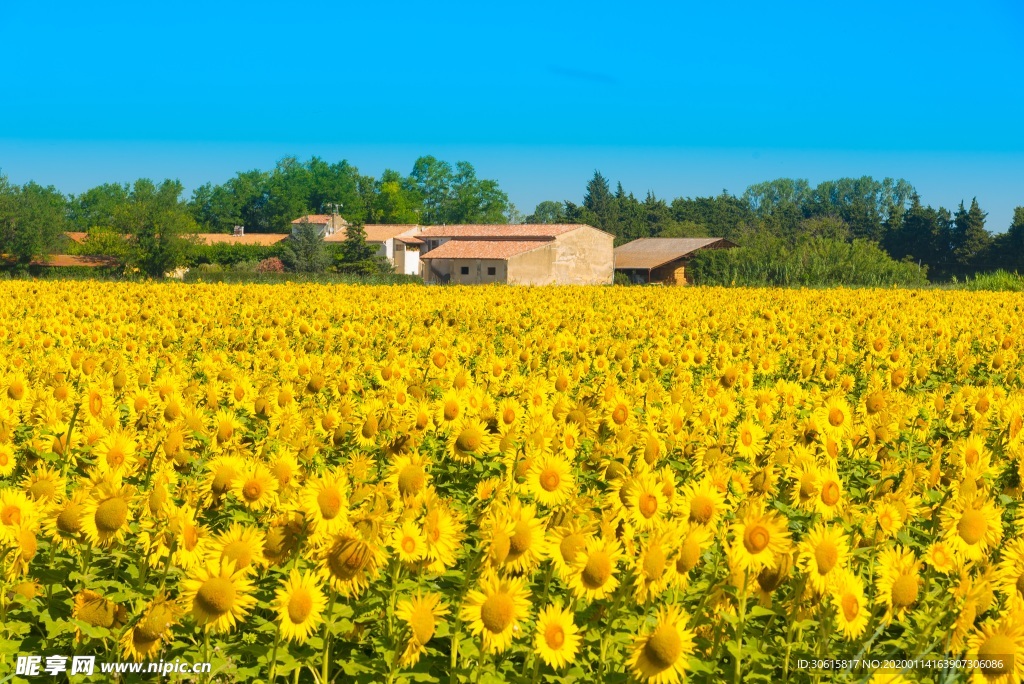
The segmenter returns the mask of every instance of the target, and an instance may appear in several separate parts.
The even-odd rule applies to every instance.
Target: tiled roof
[[[72,266],[93,267],[110,266],[116,263],[114,259],[99,257],[69,255],[52,255],[41,260],[33,261],[31,265],[58,267],[67,267]]]
[[[404,233],[418,230],[418,226],[414,225],[398,224],[370,224],[364,226],[367,242],[383,242],[387,240],[398,236]],[[346,238],[346,232],[344,228],[340,228],[338,231],[324,238],[326,242],[343,242]]]
[[[296,219],[291,222],[293,224],[309,223],[314,224],[329,224],[332,215],[324,215],[320,214],[318,215],[307,215]]]
[[[256,245],[267,246],[275,244],[288,238],[289,234],[271,233],[251,233],[237,236],[229,233],[199,233],[194,236],[202,243],[207,245],[220,244],[251,245]]]
[[[510,240],[450,240],[440,246],[421,255],[421,259],[497,259],[504,260],[508,258],[544,247],[547,242],[539,240],[516,241]]]
[[[65,234],[68,238],[77,243],[84,243],[87,238],[88,234],[85,232],[66,232]]]
[[[652,269],[688,255],[699,250],[713,246],[718,247],[736,247],[734,243],[719,237],[710,238],[641,238],[614,249],[615,269]]]
[[[478,224],[464,224],[460,225],[435,226],[425,227],[420,236],[430,238],[473,238],[496,239],[552,239],[559,235],[584,227],[582,224],[516,224],[512,225]]]

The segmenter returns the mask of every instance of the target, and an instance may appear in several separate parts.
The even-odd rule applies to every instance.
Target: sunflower
[[[616,589],[620,581],[616,573],[617,565],[623,554],[619,542],[601,537],[589,538],[584,549],[578,552],[567,582],[570,588],[577,597],[594,601],[603,599]]]
[[[978,661],[979,668],[973,671],[971,681],[975,684],[1016,684],[1024,679],[1024,626],[1020,614],[1011,613],[994,619],[987,620],[969,637],[967,645],[967,658]]]
[[[831,463],[817,471],[817,494],[814,504],[815,511],[825,520],[830,520],[837,516],[844,508],[843,493],[844,489],[842,481],[838,474],[835,463]]]
[[[223,563],[231,562],[237,570],[241,571],[253,568],[267,566],[267,561],[263,552],[266,542],[265,533],[256,527],[247,526],[237,523],[233,523],[230,528],[213,539],[208,548],[209,559]]]
[[[942,521],[944,532],[944,540],[959,559],[966,562],[977,562],[987,557],[988,549],[997,545],[1002,537],[1002,525],[1000,513],[991,500],[982,500],[966,501],[961,499],[954,502],[943,510]]]
[[[534,644],[535,653],[549,666],[557,670],[563,668],[568,664],[574,662],[582,640],[578,633],[579,631],[574,622],[572,610],[563,609],[560,603],[556,602],[540,611],[537,617]]]
[[[431,504],[422,522],[423,532],[427,547],[425,558],[430,562],[428,570],[432,572],[442,572],[446,569],[454,566],[456,562],[456,556],[463,538],[464,525],[455,512],[445,505],[441,504]]]
[[[304,643],[323,621],[322,614],[327,604],[327,600],[319,586],[313,573],[301,573],[293,567],[288,578],[276,592],[274,606],[277,613],[282,636],[288,641]]]
[[[679,533],[679,542],[674,557],[674,571],[672,575],[673,584],[679,589],[685,589],[689,583],[691,571],[699,564],[704,553],[710,544],[711,535],[703,526],[692,524],[684,524]]]
[[[165,639],[170,636],[171,627],[175,624],[181,613],[180,606],[162,594],[147,605],[138,621],[124,633],[120,641],[124,658],[137,661],[152,660],[154,655],[158,652]]]
[[[660,595],[673,580],[673,572],[675,565],[669,558],[669,539],[678,539],[678,533],[667,530],[661,533],[652,534],[641,548],[634,567],[634,598],[641,604],[651,602]]]
[[[846,567],[850,551],[848,538],[841,527],[818,523],[799,545],[800,561],[801,566],[807,574],[811,586],[818,594],[825,594],[832,579]]]
[[[211,446],[216,450],[224,450],[230,448],[239,441],[243,427],[234,410],[228,408],[224,408],[217,411],[213,419]]]
[[[347,525],[348,515],[348,479],[343,470],[336,470],[307,481],[299,496],[300,505],[311,530],[315,537],[322,538],[338,532]]]
[[[235,497],[248,509],[257,511],[266,509],[272,506],[276,500],[279,486],[279,481],[269,469],[261,463],[252,463],[239,474],[232,483],[231,490]]]
[[[752,461],[762,452],[765,446],[766,434],[763,428],[757,423],[751,419],[747,419],[740,423],[740,425],[736,428],[737,434],[736,442],[734,446],[735,453],[742,458]]]
[[[412,454],[407,456],[397,456],[393,461],[389,469],[389,475],[386,481],[397,495],[404,501],[411,501],[421,494],[430,482],[427,470],[429,463],[424,457],[418,454]]]
[[[483,650],[489,653],[501,653],[510,646],[515,635],[519,630],[519,623],[527,618],[530,605],[530,593],[526,586],[526,580],[518,577],[500,578],[492,573],[488,573],[481,580],[477,588],[470,591],[461,611],[461,618],[468,626],[474,636],[483,636]]]
[[[448,607],[441,599],[441,595],[436,593],[418,591],[409,599],[399,601],[396,607],[395,616],[406,624],[410,632],[410,637],[400,659],[400,666],[405,667],[411,667],[415,665],[424,651],[427,643],[434,637],[438,620],[449,613]]]
[[[537,517],[535,505],[522,505],[517,498],[513,498],[506,512],[511,524],[511,531],[508,541],[508,551],[503,561],[503,566],[516,573],[526,574],[536,568],[545,557],[547,550],[544,540],[544,526],[542,520]]]
[[[655,625],[646,627],[634,641],[628,662],[634,675],[641,681],[653,684],[673,684],[681,679],[685,679],[689,656],[694,652],[694,634],[686,627],[689,617],[682,608],[675,605],[669,605],[658,608]]]
[[[357,596],[377,577],[380,568],[386,559],[386,553],[375,540],[365,538],[355,527],[349,526],[332,535],[319,553],[321,574],[340,595],[351,598]]]
[[[391,539],[391,545],[400,561],[407,563],[415,563],[422,559],[426,552],[426,541],[419,526],[411,520],[407,520],[401,526],[396,528]]]
[[[89,589],[86,589],[75,595],[73,604],[72,617],[95,627],[100,627],[108,629],[117,629],[125,622],[127,615],[124,607]]]
[[[486,423],[476,418],[466,418],[453,425],[447,443],[447,452],[455,461],[465,464],[472,464],[487,454],[493,452],[497,446],[497,439],[488,433]]]
[[[865,631],[870,615],[870,611],[865,597],[863,581],[854,573],[847,569],[843,568],[836,571],[829,595],[836,610],[836,623],[845,638],[851,640],[859,638]]]
[[[825,434],[837,442],[841,442],[849,438],[853,431],[853,410],[845,399],[837,395],[831,395],[825,402],[818,411],[816,415],[816,422]]]
[[[739,569],[755,574],[765,567],[774,567],[779,556],[787,552],[790,547],[790,537],[785,520],[774,511],[765,513],[754,509],[747,513],[741,522],[737,522],[732,526],[733,542],[729,552],[732,563]]]
[[[558,575],[565,581],[572,572],[573,565],[579,554],[583,552],[589,538],[578,521],[570,519],[563,525],[549,529],[546,538],[548,549],[546,554],[553,564]]]
[[[236,570],[232,561],[210,561],[181,583],[182,588],[181,601],[187,607],[199,626],[205,630],[217,633],[231,631],[238,620],[242,619],[258,603],[253,595],[255,587],[247,577],[245,570]]]
[[[132,517],[131,506],[135,492],[133,487],[120,485],[115,481],[103,481],[98,484],[89,495],[82,507],[81,529],[90,543],[95,546],[108,547],[120,541],[128,530],[128,524]]]
[[[72,549],[78,542],[80,533],[82,529],[82,521],[84,506],[87,496],[84,491],[78,490],[64,501],[49,508],[43,523],[43,530],[52,543],[56,544],[65,549]]]
[[[245,471],[245,464],[243,460],[234,456],[219,456],[211,461],[206,465],[207,475],[204,482],[204,490],[213,501],[217,502],[231,490],[235,481]]]
[[[663,491],[661,482],[650,475],[642,475],[635,478],[626,495],[626,508],[629,514],[629,521],[641,530],[647,530],[658,527],[669,513],[669,506]]]
[[[59,502],[63,500],[66,493],[67,481],[58,470],[50,468],[43,464],[38,466],[23,478],[21,486],[28,493],[32,500],[42,505]]]
[[[196,522],[196,510],[188,506],[184,506],[170,513],[168,521],[168,530],[174,536],[171,545],[174,550],[172,557],[174,565],[186,571],[190,571],[202,564],[207,554],[210,542],[206,528]]]
[[[6,478],[14,472],[18,465],[14,450],[13,444],[0,442],[0,478]]]
[[[919,598],[921,578],[919,573],[920,563],[912,551],[902,546],[894,548],[885,548],[880,551],[877,560],[876,603],[886,606],[886,612],[883,621],[887,624],[894,620],[901,621],[917,602]]]
[[[679,495],[681,512],[690,524],[698,525],[707,529],[716,529],[719,519],[727,512],[725,494],[713,484],[710,478],[704,477],[696,484],[692,483],[685,485]]]
[[[924,561],[936,571],[943,574],[948,575],[958,569],[959,564],[955,556],[949,546],[944,541],[940,540],[929,546],[925,554]]]
[[[575,479],[572,472],[572,466],[565,458],[557,456],[545,456],[534,459],[526,478],[526,489],[537,503],[548,508],[560,506],[572,497],[575,493]]]
[[[1001,558],[997,567],[996,580],[996,587],[1010,599],[1011,604],[1024,609],[1024,539],[1019,538],[1011,541],[1001,549]]]

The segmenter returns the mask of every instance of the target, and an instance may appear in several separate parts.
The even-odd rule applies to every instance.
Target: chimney
[[[233,235],[237,237],[238,236],[243,236],[244,234],[244,226],[237,225],[233,227]]]

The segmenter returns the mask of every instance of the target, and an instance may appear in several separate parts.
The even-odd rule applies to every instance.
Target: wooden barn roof
[[[615,269],[653,269],[689,255],[699,250],[711,247],[718,248],[736,247],[735,244],[723,238],[713,237],[709,238],[641,238],[614,249]]]

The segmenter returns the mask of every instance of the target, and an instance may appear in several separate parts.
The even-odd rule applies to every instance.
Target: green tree
[[[409,186],[416,194],[422,208],[420,221],[427,225],[463,223],[505,223],[508,217],[509,205],[507,194],[502,191],[496,181],[477,178],[474,167],[469,162],[459,161],[454,169],[451,165],[432,156],[425,156],[417,159],[409,178]]]
[[[5,176],[0,176],[0,253],[22,265],[26,265],[33,260],[54,252],[63,243],[67,217],[67,199],[52,186],[46,187],[30,182],[20,187],[11,185]]]
[[[69,203],[69,218],[70,226],[76,230],[86,232],[95,227],[112,227],[118,207],[128,202],[131,188],[128,184],[107,183],[90,189],[76,196],[72,197]]]
[[[746,201],[723,190],[721,194],[712,197],[676,198],[670,203],[670,209],[673,220],[682,223],[687,223],[703,226],[706,232],[701,235],[726,238],[737,241],[756,231],[758,224],[755,216]]]
[[[126,236],[128,246],[124,254],[128,266],[135,267],[150,276],[160,277],[187,263],[194,244],[187,237],[196,232],[197,227],[186,202],[182,200],[183,187],[179,180],[165,180],[158,185],[148,179],[139,179],[132,186],[126,202],[116,207],[113,218],[113,229]]]
[[[682,221],[674,221],[663,229],[656,237],[671,238],[710,237],[706,227],[689,220]]]
[[[992,241],[992,237],[985,227],[987,213],[982,211],[974,197],[969,209],[965,209],[962,201],[955,215],[952,234],[952,246],[954,265],[957,272],[965,275],[975,272],[983,267],[979,260],[986,254]]]
[[[989,262],[996,264],[1005,269],[1024,274],[1024,206],[1017,206],[1014,211],[1012,223],[1006,232],[994,238],[990,252]]]
[[[304,221],[296,226],[282,250],[282,261],[291,270],[303,273],[319,273],[325,271],[329,264],[329,258],[324,241],[324,236],[318,226]]]
[[[422,208],[418,195],[408,187],[398,172],[389,169],[384,171],[380,180],[376,182],[375,192],[372,197],[369,213],[370,218],[374,223],[383,224],[418,224]]]
[[[339,250],[335,260],[335,264],[339,271],[364,275],[379,273],[390,272],[391,268],[390,264],[384,256],[379,255],[376,246],[367,243],[364,226],[359,221],[346,226],[346,237]]]
[[[564,203],[546,200],[537,204],[533,213],[526,217],[526,223],[535,224],[557,224],[566,222],[566,211]]]

